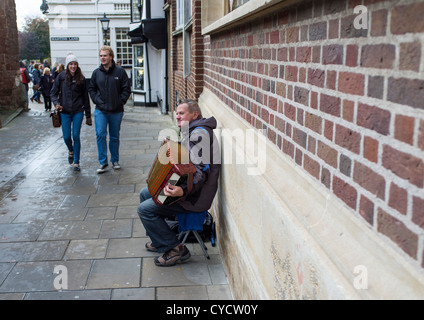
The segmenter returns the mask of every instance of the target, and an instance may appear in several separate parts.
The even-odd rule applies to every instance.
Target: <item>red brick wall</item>
[[[171,10],[172,20],[169,24],[173,27],[169,33],[172,37],[171,41],[172,45],[171,70],[170,77],[171,75],[171,100],[170,107],[171,111],[175,108],[177,103],[176,98],[176,91],[178,91],[178,96],[179,100],[188,98],[197,99],[203,90],[203,50],[204,46],[203,41],[203,37],[201,34],[201,0],[192,0],[192,21],[193,21],[191,29],[191,71],[189,76],[184,77],[183,48],[183,33],[171,34],[175,32],[176,20],[176,1],[168,1],[171,5]]]
[[[334,0],[319,0],[304,2],[205,38],[205,86],[211,90],[230,108],[254,127],[267,130],[268,139],[297,165],[334,194],[372,229],[409,256],[414,264],[424,267],[424,87],[424,1]],[[368,29],[355,29],[353,23],[356,16],[353,9],[358,4],[366,5],[368,15]]]

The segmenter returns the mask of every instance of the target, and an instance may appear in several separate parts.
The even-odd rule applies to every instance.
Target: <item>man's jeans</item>
[[[94,112],[95,120],[96,133],[97,141],[98,155],[98,159],[101,165],[104,165],[108,163],[107,156],[107,127],[109,124],[109,149],[111,156],[111,163],[119,162],[119,136],[121,124],[123,116],[123,112],[115,113],[104,113],[96,108]]]
[[[61,122],[63,137],[65,143],[69,151],[70,152],[74,152],[74,163],[79,165],[80,157],[80,152],[81,148],[80,139],[80,132],[83,119],[84,115],[84,112],[81,112],[73,114],[67,114],[63,113],[60,113],[61,117]]]
[[[174,216],[179,213],[186,212],[178,203],[167,206],[160,206],[155,203],[146,187],[140,191],[139,195],[140,199],[140,204],[138,205],[137,212],[146,231],[146,233],[150,238],[152,242],[152,246],[158,249],[159,252],[165,252],[175,247],[180,243],[175,232],[171,230],[165,220],[165,218]]]

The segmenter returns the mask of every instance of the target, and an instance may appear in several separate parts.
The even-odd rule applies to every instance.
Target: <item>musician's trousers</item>
[[[138,205],[137,212],[146,231],[146,233],[150,238],[154,247],[158,249],[159,252],[165,252],[175,247],[180,243],[175,232],[172,231],[166,222],[165,218],[174,216],[179,213],[186,212],[179,204],[175,204],[167,206],[160,206],[155,203],[152,198],[146,187],[140,191],[139,195],[140,199],[140,204]]]

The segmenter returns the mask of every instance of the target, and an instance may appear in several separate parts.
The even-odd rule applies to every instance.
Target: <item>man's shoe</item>
[[[101,165],[100,168],[97,169],[97,173],[100,174],[105,172],[107,167],[108,167],[108,164],[103,164],[105,165]]]
[[[31,102],[34,102],[34,98],[32,97],[30,98]]]
[[[120,169],[121,169],[121,167],[119,163],[117,162],[113,162],[112,165],[113,165],[113,169],[117,170]]]
[[[185,245],[180,244],[176,247],[168,251],[161,256],[159,257],[154,258],[154,263],[158,266],[164,267],[173,266],[178,262],[181,262],[186,260],[190,258],[191,255],[189,251]]]
[[[81,171],[80,168],[79,164],[74,164],[73,172],[74,170],[74,172],[78,172]]]

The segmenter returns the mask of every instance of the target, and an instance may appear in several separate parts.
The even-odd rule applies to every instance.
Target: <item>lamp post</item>
[[[103,31],[104,45],[107,45],[107,38],[109,25],[110,19],[107,18],[105,13],[104,12],[104,17],[101,19],[100,20],[102,27]]]
[[[49,7],[47,1],[48,0],[43,0],[41,6],[40,5],[40,10],[41,10],[43,14],[45,14],[49,13],[48,11]]]

